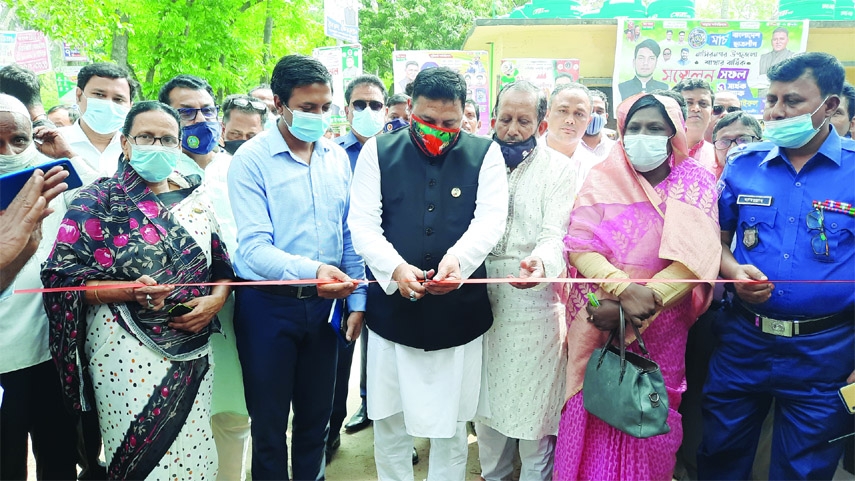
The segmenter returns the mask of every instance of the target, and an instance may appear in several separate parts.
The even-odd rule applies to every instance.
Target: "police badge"
[[[748,227],[744,229],[742,242],[745,247],[750,250],[757,246],[759,239],[758,229],[755,225],[754,227]]]

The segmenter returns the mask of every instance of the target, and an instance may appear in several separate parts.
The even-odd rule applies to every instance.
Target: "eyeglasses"
[[[245,108],[248,106],[257,111],[262,112],[267,111],[267,107],[265,103],[258,101],[248,100],[244,98],[229,99],[223,107],[223,110],[230,110],[231,106],[236,106],[241,108]]]
[[[172,148],[177,148],[180,144],[180,140],[174,136],[168,136],[156,137],[149,134],[142,134],[135,136],[129,136],[133,139],[135,144],[144,146],[153,145],[159,141],[163,147]]]
[[[370,105],[371,110],[376,111],[380,111],[384,106],[383,102],[375,101],[355,100],[351,102],[355,111],[363,111],[366,107]]]
[[[750,143],[761,139],[759,137],[748,135],[744,135],[733,139],[721,139],[714,141],[714,146],[716,150],[728,150],[734,143],[740,146]]]
[[[822,209],[818,209],[818,208],[808,213],[806,220],[809,231],[818,230],[819,232],[811,238],[811,245],[815,254],[829,256],[829,248],[827,236],[824,227],[824,217]]]
[[[206,120],[217,120],[217,116],[218,110],[216,106],[206,106],[208,107],[196,108],[181,108],[177,109],[181,119],[185,121],[194,121],[200,111]]]
[[[725,107],[721,105],[715,105],[712,109],[712,113],[717,116],[722,114],[725,110]],[[727,107],[726,108],[727,113],[733,113],[731,112],[741,111],[741,107],[731,106]]]

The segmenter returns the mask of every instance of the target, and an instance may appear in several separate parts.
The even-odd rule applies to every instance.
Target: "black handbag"
[[[651,360],[637,326],[632,323],[643,356],[625,350],[625,321],[622,306],[620,312],[620,326],[612,330],[605,345],[600,349],[594,350],[588,362],[585,373],[583,387],[584,406],[587,411],[618,430],[637,438],[646,438],[667,433],[671,430],[667,423],[669,409],[668,398],[663,377],[657,363]],[[616,335],[619,339],[619,348],[612,344]]]

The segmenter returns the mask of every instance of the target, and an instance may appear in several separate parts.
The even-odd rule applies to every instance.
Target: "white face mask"
[[[624,147],[626,154],[636,171],[643,173],[649,172],[655,169],[664,163],[668,158],[668,143],[671,137],[655,135],[633,134],[624,136]]]
[[[383,110],[375,111],[367,107],[360,111],[354,111],[351,126],[355,132],[364,137],[371,137],[379,133],[382,129],[385,123],[385,118]]]
[[[39,152],[32,141],[27,148],[20,153],[9,155],[0,155],[0,175],[15,172],[35,166]]]

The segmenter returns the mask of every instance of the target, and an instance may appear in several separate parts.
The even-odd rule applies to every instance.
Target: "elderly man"
[[[712,357],[704,393],[704,436],[698,456],[699,479],[749,479],[760,427],[773,399],[776,403],[769,479],[831,479],[843,452],[844,443],[829,441],[852,432],[852,417],[840,404],[838,389],[855,381],[855,322],[855,290],[845,282],[851,280],[855,256],[853,245],[853,218],[844,206],[855,204],[851,180],[855,178],[855,143],[840,138],[828,122],[837,109],[845,75],[844,68],[836,58],[824,53],[813,52],[795,55],[769,68],[770,85],[766,98],[764,142],[750,147],[727,166],[720,183],[719,211],[723,246],[721,276],[728,279],[761,281],[735,284],[732,306],[715,326],[721,342]],[[817,280],[839,281],[816,287],[808,282]]]
[[[43,287],[39,275],[42,260],[46,258],[55,240],[65,209],[61,202],[54,202],[57,213],[47,205],[68,186],[62,181],[69,175],[58,166],[46,173],[37,170],[9,207],[0,214],[0,319],[0,400],[0,479],[27,479],[27,448],[29,435],[34,452],[38,479],[77,479],[76,418],[65,409],[58,379],[59,374],[50,357],[47,328],[48,322],[40,295],[12,295],[12,290]],[[38,165],[49,160],[37,151],[33,143],[31,116],[24,104],[10,95],[0,94],[0,174],[6,174]]]
[[[483,480],[490,481],[508,480],[513,471],[514,452],[518,449],[522,464],[520,480],[548,480],[552,478],[553,455],[561,409],[565,401],[562,326],[564,319],[564,308],[556,285],[524,282],[511,284],[489,284],[488,291],[495,322],[484,338],[485,387],[476,426]],[[505,233],[487,259],[487,275],[493,279],[511,274],[530,279],[561,276],[565,270],[563,237],[566,233],[570,211],[574,203],[577,168],[559,154],[536,140],[545,130],[546,98],[541,89],[526,81],[519,81],[508,85],[499,93],[492,121],[495,142],[500,145],[508,172],[509,197],[513,206],[509,211]]]
[[[687,107],[686,128],[687,143],[689,148],[689,156],[697,160],[719,178],[723,167],[717,167],[714,150],[711,143],[704,141],[704,134],[710,122],[714,95],[708,82],[700,79],[683,79],[671,89],[680,94],[686,102]]]
[[[736,93],[728,91],[719,91],[715,93],[713,100],[712,114],[710,118],[710,121],[704,134],[704,139],[708,142],[712,142],[712,133],[718,120],[729,113],[741,110],[741,101]]]
[[[588,88],[578,83],[567,83],[556,86],[550,97],[547,114],[548,132],[539,138],[538,142],[545,145],[569,158],[570,163],[577,169],[576,184],[573,192],[574,196],[580,190],[586,176],[593,166],[600,162],[598,158],[585,147],[581,147],[583,137],[589,125],[593,108],[592,96]]]
[[[368,415],[374,422],[375,458],[380,480],[412,480],[412,436],[431,438],[429,480],[463,481],[466,476],[466,422],[474,418],[481,384],[482,337],[493,322],[485,284],[459,284],[462,279],[487,276],[483,262],[504,231],[508,196],[504,162],[498,144],[461,131],[467,89],[463,76],[445,67],[422,70],[413,83],[412,126],[370,139],[362,149],[354,175],[349,222],[356,249],[378,282],[369,284],[367,320],[371,332],[368,343]]]

